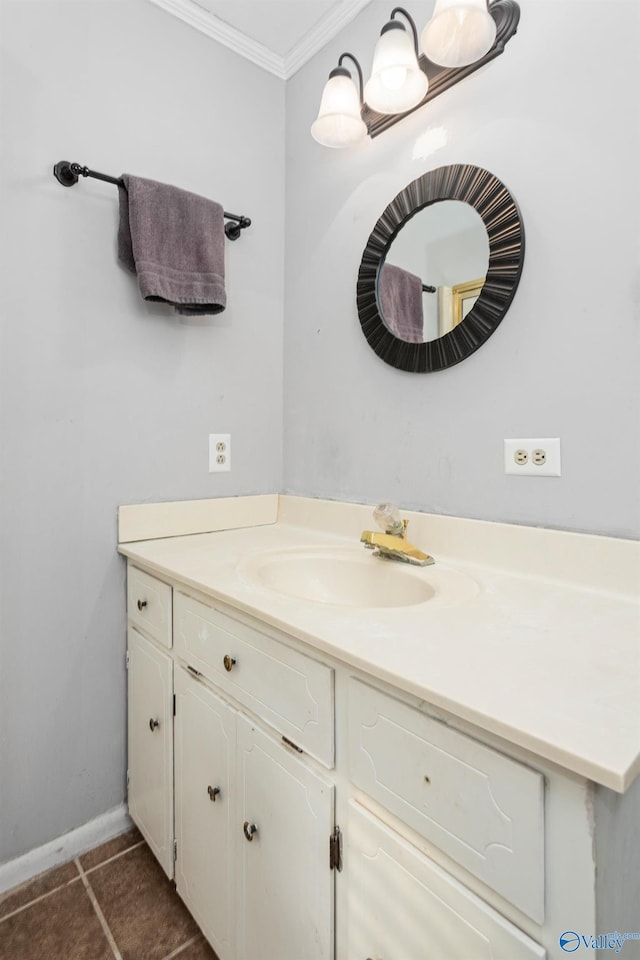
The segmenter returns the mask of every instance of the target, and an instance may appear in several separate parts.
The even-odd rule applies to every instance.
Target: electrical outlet
[[[209,472],[228,472],[231,468],[230,434],[209,434]]]
[[[506,474],[522,476],[538,476],[557,477],[561,475],[560,451],[560,438],[548,438],[544,439],[504,439],[504,469]]]

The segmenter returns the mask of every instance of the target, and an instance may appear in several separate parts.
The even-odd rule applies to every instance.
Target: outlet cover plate
[[[227,472],[231,470],[231,461],[230,434],[209,434],[209,472]]]
[[[560,445],[560,438],[504,439],[504,469],[506,474],[520,476],[557,477],[561,476]]]

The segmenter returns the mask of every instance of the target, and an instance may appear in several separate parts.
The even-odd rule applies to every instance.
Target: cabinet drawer
[[[176,651],[186,662],[271,725],[280,733],[328,767],[333,767],[333,672],[330,668],[186,595],[176,591],[174,599],[174,631]]]
[[[417,710],[352,678],[349,682],[349,776],[356,785],[440,849],[540,924],[544,920],[543,776],[429,717]]]
[[[387,960],[531,960],[545,960],[545,950],[381,822],[351,802],[347,832],[349,872],[348,930],[350,958],[383,957]]]
[[[129,564],[127,580],[127,602],[129,619],[135,626],[169,649],[172,645],[172,590],[169,585]]]

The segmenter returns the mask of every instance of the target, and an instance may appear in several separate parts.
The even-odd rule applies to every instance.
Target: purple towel
[[[136,273],[141,296],[146,300],[166,302],[174,306],[177,313],[189,315],[216,314],[225,309],[226,301],[224,266],[224,219],[222,206],[218,203],[173,186],[124,174],[122,178],[124,185],[119,187],[118,259],[126,267]]]
[[[379,284],[379,299],[382,316],[387,327],[401,340],[411,343],[424,343],[423,325],[422,279],[390,263],[385,263],[381,270]]]

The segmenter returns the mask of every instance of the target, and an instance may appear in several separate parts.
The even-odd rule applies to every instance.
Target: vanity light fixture
[[[436,0],[433,16],[422,31],[421,44],[426,57],[434,63],[453,68],[467,66],[477,61],[491,49],[496,38],[496,22],[488,11],[488,0]]]
[[[311,128],[312,137],[322,145],[336,148],[348,146],[361,140],[367,133],[367,127],[361,116],[363,101],[363,78],[360,64],[352,54],[346,52],[340,55],[337,67],[331,71],[323,91],[318,115]],[[345,57],[351,59],[356,67],[359,80],[359,90],[357,89],[350,72],[342,65]]]
[[[323,92],[318,116],[311,128],[312,136],[321,144],[332,147],[345,147],[357,142],[367,134],[374,137],[503,53],[506,44],[516,32],[521,11],[516,0],[436,0],[433,16],[422,32],[423,53],[418,55],[417,29],[411,17],[402,7],[395,7],[382,30],[375,50],[371,77],[364,87],[360,64],[351,53],[343,53],[336,68],[332,70]],[[342,61],[346,57],[352,60],[358,72],[359,90]],[[413,41],[404,24],[396,18],[399,13],[407,20],[413,34]]]
[[[428,88],[428,79],[418,62],[418,37],[415,23],[407,11],[399,6],[392,10],[389,20],[383,27],[375,49],[371,76],[364,88],[364,101],[375,111],[386,114],[395,114],[407,112],[423,100]],[[410,25],[413,37],[409,35],[404,24],[395,18],[397,14],[402,14]]]

